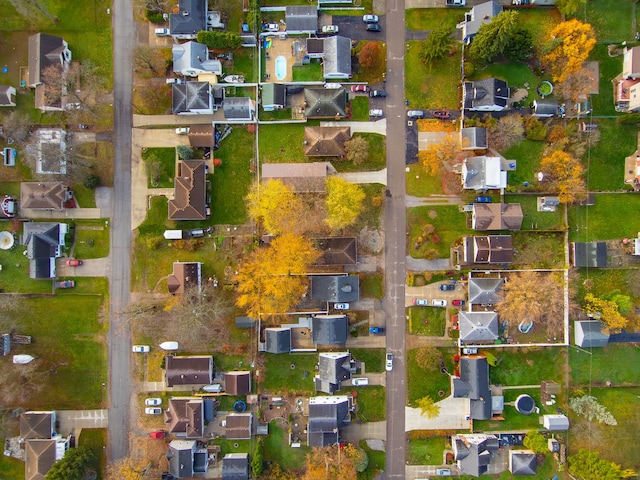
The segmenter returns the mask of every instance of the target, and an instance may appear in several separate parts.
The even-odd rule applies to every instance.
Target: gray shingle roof
[[[325,38],[324,44],[324,59],[323,68],[324,78],[347,78],[351,76],[352,67],[351,66],[351,41],[349,38],[336,35]]]
[[[453,383],[453,394],[454,398],[470,398],[471,418],[475,420],[485,420],[491,418],[492,414],[491,403],[491,392],[489,386],[489,377],[488,364],[486,358],[482,357],[461,357],[460,362],[460,375],[458,380]]]
[[[537,465],[535,452],[529,451],[523,451],[511,450],[509,453],[509,469],[512,474],[517,475],[535,475]]]
[[[501,292],[504,280],[500,278],[469,278],[468,291],[469,303],[474,304],[494,304],[498,302],[502,299]]]
[[[342,118],[346,116],[347,95],[345,89],[343,87],[334,89],[320,88],[305,88],[304,90],[305,104],[306,102],[305,115],[308,118]]]
[[[329,352],[319,354],[318,371],[315,381],[317,391],[321,391],[330,394],[340,390],[341,382],[352,377],[349,369],[351,360],[351,355],[347,352]]]
[[[222,461],[222,480],[247,480],[249,477],[249,458],[247,453],[231,453],[225,455]]]
[[[327,315],[321,316],[319,315],[312,318],[312,341],[314,344],[327,345],[341,345],[345,344],[348,337],[348,318],[343,315]]]
[[[177,478],[192,478],[194,474],[193,458],[196,447],[196,440],[172,440],[168,448],[166,455],[169,465],[168,469],[170,474]]]
[[[347,397],[311,397],[309,404],[308,445],[314,447],[322,447],[331,445],[337,443],[339,436],[338,429],[350,423],[349,410],[349,401]]]
[[[603,323],[598,320],[589,320],[585,321],[578,321],[574,322],[574,336],[576,345],[587,348],[594,347],[603,347],[608,345],[610,335],[603,332],[604,327]]]
[[[212,111],[210,84],[207,82],[196,82],[193,81],[182,84],[172,84],[172,110],[174,114],[178,114],[208,110]]]
[[[494,312],[477,312],[459,311],[460,341],[465,343],[484,342],[492,342],[498,338],[498,315]]]
[[[351,302],[359,300],[359,277],[352,275],[324,275],[311,275],[311,298],[315,300],[320,300],[326,302]]]
[[[179,0],[178,8],[180,12],[169,14],[169,27],[171,35],[180,36],[195,36],[201,30],[206,30],[206,0]]]
[[[269,353],[279,354],[277,353],[288,353],[291,348],[291,330],[287,328],[274,327],[265,328],[266,351]]]
[[[498,110],[506,108],[510,94],[507,82],[496,78],[490,78],[471,82],[464,82],[464,107],[468,110]]]
[[[289,33],[315,33],[318,29],[318,14],[317,7],[313,6],[287,6],[285,10],[286,26],[286,31]]]

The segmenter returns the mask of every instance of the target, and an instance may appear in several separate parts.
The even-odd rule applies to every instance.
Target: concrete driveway
[[[379,422],[371,422],[359,424],[355,423],[341,429],[340,433],[344,440],[357,443],[362,439],[367,439],[386,440],[386,421]]]
[[[439,414],[436,418],[430,419],[423,415],[419,408],[405,407],[406,431],[419,430],[472,430],[472,422],[470,419],[470,400],[462,398],[454,398],[450,396],[435,404],[441,407]]]
[[[75,277],[107,277],[110,275],[111,263],[109,257],[103,257],[103,258],[83,260],[83,264],[76,267],[70,266],[66,266],[66,258],[60,258],[56,260],[56,268],[57,276],[62,277],[72,276]]]
[[[382,32],[371,32],[366,30],[367,24],[362,21],[362,16],[346,16],[332,15],[332,23],[339,26],[339,35],[347,37],[353,40],[364,40],[371,41],[376,40],[385,41],[386,21],[386,15],[379,15],[379,23],[382,29]]]
[[[94,410],[57,410],[56,413],[57,432],[64,436],[66,436],[75,431],[77,433],[80,429],[87,428],[95,429],[96,428],[106,428],[108,425],[108,410],[104,409],[98,409]]]
[[[405,306],[408,307],[413,305],[413,300],[417,298],[421,298],[429,300],[430,303],[432,299],[442,299],[447,300],[449,306],[451,306],[451,301],[455,299],[466,299],[467,290],[466,289],[466,284],[459,282],[455,285],[455,290],[445,291],[440,290],[439,286],[443,284],[449,284],[452,282],[444,281],[417,287],[405,287]]]

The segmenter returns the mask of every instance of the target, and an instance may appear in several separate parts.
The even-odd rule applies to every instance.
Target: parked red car
[[[453,306],[463,306],[465,305],[465,301],[463,300],[453,300],[452,303]]]
[[[357,84],[359,85],[352,85],[351,88],[351,92],[356,93],[356,92],[369,93],[371,88],[367,85],[361,84]]]
[[[159,431],[155,431],[150,433],[149,435],[151,438],[158,439],[164,439],[166,436],[167,431],[161,430]]]
[[[66,265],[69,266],[79,266],[83,264],[82,260],[73,259],[70,259],[66,260]]]
[[[450,112],[446,110],[437,110],[433,112],[434,117],[441,119],[446,119],[450,118]]]

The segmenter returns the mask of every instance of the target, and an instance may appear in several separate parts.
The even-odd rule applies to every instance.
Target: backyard
[[[564,205],[558,206],[555,212],[541,212],[537,211],[537,196],[533,195],[521,195],[505,194],[505,203],[520,203],[524,217],[522,225],[522,230],[531,230],[544,231],[548,230],[555,231],[563,230],[567,227],[563,227],[563,215]]]
[[[512,268],[541,268],[545,269],[552,268],[563,268],[565,264],[565,253],[564,236],[562,232],[533,232],[517,231],[512,233],[514,254]]]
[[[599,119],[598,128],[600,132],[600,141],[592,147],[584,159],[589,167],[587,181],[587,185],[590,191],[622,191],[629,188],[624,182],[624,158],[632,154],[638,146],[638,125],[622,125],[617,123],[612,119]]]
[[[640,350],[633,344],[610,344],[606,347],[592,349],[588,352],[570,348],[569,355],[572,386],[586,390],[591,387],[604,386],[607,382],[611,382],[612,386],[626,387],[639,386],[639,378],[635,368],[624,368],[623,366],[640,364]],[[622,368],[611,368],[615,365]]]
[[[315,392],[313,379],[315,374],[315,367],[318,361],[318,354],[282,354],[280,355],[270,355],[266,358],[265,367],[266,372],[262,376],[263,388],[270,393],[278,395],[288,393],[296,393],[300,395],[311,395]]]
[[[595,205],[589,206],[580,206],[569,208],[568,217],[570,228],[570,241],[600,241],[635,237],[640,230],[640,222],[636,214],[640,206],[640,197],[632,194],[598,194],[595,198]]]
[[[461,213],[457,205],[449,205],[445,206],[429,206],[410,208],[407,215],[407,224],[410,234],[407,240],[410,242],[409,249],[411,256],[415,258],[448,258],[451,244],[464,235],[471,234],[475,231],[467,227],[466,215]]]
[[[277,419],[269,423],[269,435],[265,438],[264,445],[264,460],[277,463],[285,470],[290,470],[304,467],[307,453],[309,453],[311,449],[305,446],[298,448],[293,448],[289,446],[288,439],[288,434],[286,430],[278,424]]]
[[[564,362],[566,351],[560,348],[530,348],[524,349],[516,348],[500,349],[496,354],[498,358],[498,366],[490,368],[490,380],[492,384],[508,386],[527,385],[538,385],[544,380],[561,382],[563,378]]]

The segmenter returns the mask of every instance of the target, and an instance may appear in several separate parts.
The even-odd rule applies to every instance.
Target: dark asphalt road
[[[124,312],[129,302],[130,285],[131,231],[131,171],[133,54],[136,37],[136,28],[133,17],[133,7],[132,0],[118,0],[113,3],[114,98],[114,188],[113,197],[114,205],[111,232],[110,327],[108,336],[109,386],[110,396],[107,453],[107,461],[111,463],[129,455],[130,409],[130,398],[131,386],[130,373],[131,343],[129,327]]]
[[[404,0],[388,0],[386,20],[387,59],[386,106],[387,130],[387,185],[393,197],[386,198],[385,213],[385,290],[386,294],[384,305],[386,320],[386,334],[387,350],[394,354],[394,369],[387,373],[387,403],[386,462],[385,479],[405,479],[405,415],[406,393],[405,287],[406,229],[405,206],[405,155],[397,153],[405,151],[405,134],[406,114],[404,100],[404,54],[405,50],[404,35],[393,34],[390,32],[404,32],[405,28]]]

